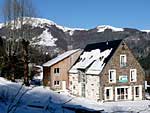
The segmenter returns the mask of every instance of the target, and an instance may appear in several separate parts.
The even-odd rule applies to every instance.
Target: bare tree
[[[7,30],[7,34],[6,38],[7,40],[5,45],[5,49],[7,54],[9,67],[11,67],[11,79],[15,79],[15,67],[14,63],[16,62],[15,59],[18,54],[23,53],[24,57],[23,55],[24,67],[24,71],[27,71],[28,69],[26,66],[28,62],[26,57],[28,53],[28,51],[27,49],[29,44],[25,43],[28,42],[28,37],[29,37],[31,33],[30,32],[26,32],[26,30],[30,31],[31,30],[26,29],[25,26],[25,25],[29,25],[27,24],[31,23],[31,17],[34,17],[35,15],[35,11],[31,2],[31,0],[5,0],[5,2],[3,6],[3,15],[5,22],[5,26]],[[28,73],[26,72],[24,72],[24,78],[26,78],[28,77]],[[29,79],[24,79],[24,82],[26,83],[28,82],[27,80]]]

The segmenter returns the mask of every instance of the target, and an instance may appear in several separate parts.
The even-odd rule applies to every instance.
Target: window
[[[116,70],[109,70],[109,82],[111,83],[115,83],[116,81]]]
[[[141,100],[142,98],[142,85],[136,85],[138,86],[134,86],[134,100]]]
[[[54,85],[57,86],[61,85],[60,84],[60,81],[54,81]]]
[[[126,62],[127,60],[126,55],[120,55],[120,67],[126,67]]]
[[[72,81],[70,81],[70,85],[72,85]]]
[[[117,100],[127,100],[128,98],[128,88],[117,88],[117,93],[116,97],[117,95]]]
[[[109,99],[110,97],[110,89],[106,89],[106,99]]]
[[[139,97],[139,87],[135,87],[135,97]]]
[[[76,88],[74,85],[73,87],[74,91]]]
[[[132,82],[136,82],[137,77],[136,70],[137,69],[130,69],[130,81]]]
[[[113,88],[111,87],[105,87],[105,100],[113,100]]]
[[[85,74],[83,72],[79,71],[78,80],[78,82],[86,83],[87,82],[87,78]]]
[[[86,96],[85,93],[85,84],[81,84],[81,92],[82,90],[81,94],[84,98]]]
[[[58,74],[59,72],[59,68],[54,68],[54,74]]]

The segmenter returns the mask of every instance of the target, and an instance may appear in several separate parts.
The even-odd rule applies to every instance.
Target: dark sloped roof
[[[110,54],[105,60],[104,62],[107,63],[114,53],[122,41],[123,40],[111,40],[113,41],[109,41],[97,43],[89,44],[85,47],[84,52],[91,51],[91,50],[100,49],[101,51],[102,52],[108,49],[111,49],[112,47],[112,50]]]
[[[85,47],[84,51],[90,51],[96,49],[101,49],[99,50],[103,51],[107,49],[113,48],[116,49],[122,41],[123,40],[111,40],[113,41],[109,41],[97,43],[89,44]]]
[[[109,60],[113,55],[116,50],[122,41],[123,40],[115,40],[111,41],[104,42],[89,44],[87,45],[82,53],[76,62],[70,70],[69,72],[71,73],[75,73],[79,72],[76,70],[81,69],[82,69],[86,71],[86,74],[91,74],[98,75],[102,70]]]

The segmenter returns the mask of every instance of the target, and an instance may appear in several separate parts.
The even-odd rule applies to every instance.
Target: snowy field
[[[120,113],[129,113],[127,112],[132,113],[150,113],[150,109],[149,104],[150,106],[150,100],[143,100],[139,101],[127,101],[113,102],[107,102],[103,103],[102,107],[103,106],[105,110],[105,111],[111,113],[109,112]]]
[[[150,113],[150,102],[149,100],[135,101],[130,101],[112,102],[107,102],[101,103],[103,102],[97,102],[82,98],[76,97],[74,97],[66,93],[60,94],[56,93],[52,91],[47,88],[39,87],[33,87],[27,88],[23,86],[20,84],[10,82],[2,78],[0,78],[0,113],[75,113],[74,111],[68,110],[65,108],[68,107],[76,109],[83,109],[94,110],[98,111],[99,110],[103,110],[107,113]]]

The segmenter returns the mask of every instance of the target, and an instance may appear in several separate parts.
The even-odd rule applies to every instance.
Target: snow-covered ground
[[[135,113],[150,113],[150,106],[149,108],[150,104],[150,100],[141,100],[139,101],[126,101],[112,102],[107,102],[103,103],[103,107],[104,107],[106,112],[112,112],[114,111],[116,113],[116,112],[118,113],[120,111],[126,111],[126,112],[130,111],[130,113],[132,112]]]
[[[111,102],[107,102],[101,103],[103,102],[97,102],[85,99],[85,98],[76,97],[72,96],[67,93],[65,93],[59,94],[52,91],[47,88],[42,87],[32,87],[28,88],[21,85],[22,84],[13,83],[8,81],[3,78],[0,78],[0,113],[74,113],[73,111],[65,109],[64,107],[70,107],[75,109],[75,108],[95,110],[105,110],[105,112],[112,113],[110,112],[117,113],[129,113],[128,111],[132,112],[133,113],[150,113],[150,102],[149,100],[133,101],[129,101]]]
[[[98,110],[102,110],[102,107],[98,106],[95,102],[90,101],[83,98],[80,98],[74,97],[65,93],[61,94],[56,93],[52,91],[47,88],[42,87],[32,87],[28,88],[21,85],[22,84],[13,83],[8,81],[3,78],[0,78],[0,113],[8,113],[9,110],[9,113],[64,113],[65,110],[65,113],[75,113],[73,112],[63,108],[63,106],[67,107],[80,108]]]

